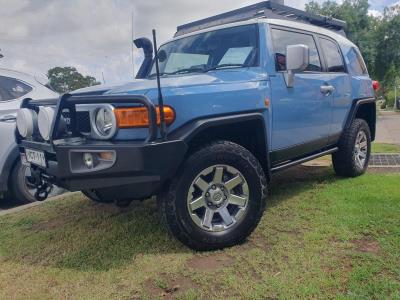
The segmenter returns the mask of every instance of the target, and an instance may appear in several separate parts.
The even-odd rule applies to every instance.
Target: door
[[[351,94],[351,85],[350,76],[347,71],[341,50],[337,42],[326,37],[320,37],[319,41],[325,60],[327,74],[325,75],[329,78],[326,79],[327,85],[331,86],[335,89],[332,95],[332,117],[331,136],[328,144],[335,144],[339,139],[344,126],[344,123],[350,109],[352,103]]]
[[[0,116],[4,116],[8,115],[15,114],[20,107],[20,98],[32,91],[32,87],[16,79],[4,76],[0,76]]]
[[[299,31],[276,28],[271,28],[272,39],[276,62],[276,72],[275,76],[271,76],[272,98],[272,159],[275,163],[291,159],[300,156],[305,155],[324,148],[327,144],[331,129],[331,121],[332,87],[327,84],[327,77],[323,70],[322,60],[316,42],[316,38],[311,34]],[[286,48],[290,45],[297,45],[302,44],[308,46],[310,50],[310,63],[308,67],[304,72],[296,74],[293,88],[288,88],[285,81],[286,63]]]

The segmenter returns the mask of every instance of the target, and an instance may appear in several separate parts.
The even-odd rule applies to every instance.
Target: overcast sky
[[[95,76],[99,81],[103,81],[102,73],[107,84],[131,80],[133,71],[131,51],[132,11],[134,16],[134,37],[150,36],[153,28],[157,29],[159,44],[169,39],[173,36],[178,25],[258,2],[262,0],[0,0],[0,48],[4,58],[0,59],[0,68],[9,68],[36,74],[45,74],[49,68],[56,66],[75,66],[81,73]],[[378,14],[386,6],[400,3],[400,0],[370,0],[371,13]],[[308,0],[286,0],[284,4],[302,9]],[[134,51],[134,56],[136,71],[141,62],[141,55],[140,51]]]

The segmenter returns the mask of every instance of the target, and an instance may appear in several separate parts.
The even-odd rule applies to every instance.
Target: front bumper
[[[118,196],[124,198],[129,197],[138,199],[148,197],[157,193],[162,185],[170,178],[174,175],[183,160],[187,150],[187,146],[182,140],[147,144],[127,142],[122,143],[100,142],[87,142],[80,145],[72,145],[65,144],[61,146],[54,147],[54,151],[50,151],[42,144],[34,142],[22,141],[20,146],[22,151],[26,148],[36,150],[44,151],[47,163],[46,168],[31,165],[32,170],[46,182],[57,185],[71,191],[77,191],[95,189],[99,189],[106,193],[108,190],[111,194],[118,190]],[[74,166],[75,153],[83,153],[92,151],[111,151],[115,153],[116,157],[115,163],[107,169],[95,171],[78,172],[74,171]]]
[[[164,183],[176,172],[183,160],[187,151],[187,144],[180,140],[158,140],[158,128],[156,118],[156,106],[145,96],[141,95],[73,96],[66,94],[58,99],[55,118],[52,125],[50,138],[48,142],[36,138],[22,139],[17,133],[17,140],[22,154],[27,149],[43,151],[47,167],[31,165],[32,173],[39,185],[43,182],[57,185],[71,191],[76,191],[96,189],[101,190],[103,195],[110,193],[111,197],[123,198],[140,199],[156,194]],[[133,105],[141,105],[147,108],[150,125],[148,137],[145,141],[98,141],[87,139],[77,132],[73,126],[70,129],[71,133],[66,137],[60,129],[60,120],[65,109],[70,110],[70,124],[76,124],[74,117],[77,104],[105,104],[103,103]],[[111,152],[115,154],[113,163],[101,169],[92,169],[82,167],[82,155],[86,153],[99,152]],[[26,99],[22,107],[38,111],[38,107],[49,105],[55,101],[33,101]]]

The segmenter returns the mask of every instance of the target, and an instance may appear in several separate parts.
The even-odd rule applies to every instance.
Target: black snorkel
[[[136,79],[141,79],[147,77],[148,74],[152,65],[153,53],[153,45],[151,41],[149,39],[145,38],[141,38],[134,40],[134,42],[135,46],[139,49],[143,49],[144,55],[144,60],[136,76]]]

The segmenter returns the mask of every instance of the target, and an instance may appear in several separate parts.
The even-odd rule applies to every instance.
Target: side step
[[[273,173],[279,172],[294,166],[313,160],[323,156],[331,154],[338,151],[339,150],[338,147],[336,147],[329,150],[324,151],[313,155],[296,160],[285,163],[272,168],[271,171]]]

